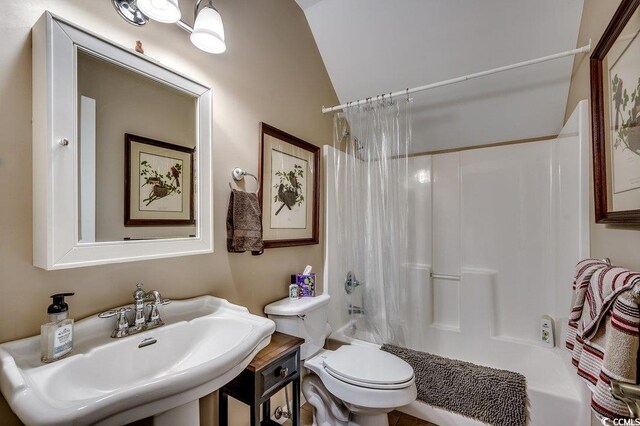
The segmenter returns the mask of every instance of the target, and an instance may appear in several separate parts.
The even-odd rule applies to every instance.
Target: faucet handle
[[[116,338],[123,337],[129,334],[128,330],[129,326],[129,322],[127,318],[126,314],[131,311],[130,307],[126,307],[120,308],[104,312],[98,315],[101,318],[108,318],[112,317],[117,316],[117,322],[116,329],[112,332],[111,337]]]
[[[156,327],[164,324],[161,318],[160,319],[160,315],[158,307],[159,303],[154,303],[149,306],[151,306],[147,322],[147,326],[150,328]]]
[[[155,292],[157,296],[158,296],[154,302],[149,304],[150,309],[147,322],[147,326],[150,328],[156,327],[165,324],[160,317],[159,306],[164,305],[171,303],[171,299],[163,299],[160,297],[158,292]]]
[[[112,317],[116,315],[117,314],[116,310],[109,310],[111,311],[106,311],[99,314],[98,313],[98,317],[103,319]]]
[[[132,311],[130,307],[125,308],[123,307],[124,308],[119,308],[103,312],[99,314],[98,315],[99,318],[110,318],[115,316],[118,315],[126,314],[127,312]]]

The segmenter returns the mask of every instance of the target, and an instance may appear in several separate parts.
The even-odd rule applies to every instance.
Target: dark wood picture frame
[[[311,237],[307,238],[287,239],[264,239],[264,248],[274,248],[319,244],[319,215],[320,193],[320,147],[314,145],[265,123],[261,121],[260,126],[260,148],[259,175],[260,179],[258,196],[260,203],[261,211],[264,207],[264,202],[265,180],[268,180],[268,185],[271,185],[270,176],[265,176],[265,168],[264,164],[265,156],[265,135],[268,135],[311,153],[313,157],[312,161],[313,165],[313,183],[309,186],[313,189],[313,194],[310,200],[312,204],[312,212],[311,216],[312,222]],[[265,221],[268,220],[263,217],[263,228],[267,229]]]
[[[125,138],[124,185],[124,222],[125,226],[174,226],[195,225],[194,204],[194,155],[195,149],[156,140],[132,134],[126,133]],[[132,141],[160,148],[167,149],[189,154],[189,162],[188,166],[190,171],[189,187],[189,219],[131,219],[131,209],[131,145]]]
[[[640,210],[610,211],[608,205],[607,158],[607,145],[606,141],[607,133],[605,115],[607,111],[605,103],[610,101],[605,99],[603,61],[629,21],[640,5],[640,0],[623,0],[591,55],[590,62],[591,103],[592,123],[593,162],[594,176],[594,191],[595,219],[597,223],[614,224],[627,224],[640,225]]]

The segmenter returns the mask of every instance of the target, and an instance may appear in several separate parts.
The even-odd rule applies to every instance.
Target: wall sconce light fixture
[[[203,0],[197,0],[194,7],[194,27],[190,26],[181,19],[181,14],[177,0],[112,0],[113,5],[123,19],[131,24],[138,26],[145,25],[150,19],[164,23],[175,23],[181,28],[191,34],[190,39],[194,45],[205,52],[217,54],[223,53],[226,49],[224,30],[221,14],[213,6],[211,0],[200,10]]]

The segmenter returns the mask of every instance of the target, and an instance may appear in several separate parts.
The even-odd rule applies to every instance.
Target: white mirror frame
[[[78,27],[46,11],[34,27],[32,34],[33,59],[33,261],[35,266],[49,270],[207,253],[213,252],[213,223],[211,149],[211,124],[212,102],[211,89],[180,74],[133,50],[125,48]],[[149,240],[79,243],[78,145],[77,92],[77,49],[88,50],[110,61],[197,97],[197,142],[194,163],[196,237]]]

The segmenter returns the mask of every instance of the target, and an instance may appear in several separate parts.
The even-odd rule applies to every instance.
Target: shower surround
[[[569,353],[562,349],[571,302],[571,281],[576,261],[589,255],[588,218],[589,127],[586,101],[582,100],[558,137],[550,140],[411,157],[408,161],[408,258],[405,264],[406,280],[401,290],[407,296],[398,313],[399,322],[405,324],[404,347],[492,367],[514,371],[526,376],[531,425],[560,424],[590,425],[589,394],[571,368]],[[350,295],[345,292],[346,271],[337,239],[340,179],[344,177],[335,169],[336,159],[347,160],[347,153],[325,146],[326,209],[325,288],[332,297],[329,316],[334,339],[356,344],[380,343],[378,333],[368,328],[367,293],[379,287],[363,281]],[[476,425],[481,423],[416,401],[402,410],[440,425]],[[544,348],[539,341],[540,316],[549,314],[555,321],[556,348]],[[348,305],[362,307],[362,313],[347,309]],[[351,267],[357,276],[361,271]]]

